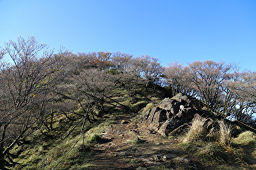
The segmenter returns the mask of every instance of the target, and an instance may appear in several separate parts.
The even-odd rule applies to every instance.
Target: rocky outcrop
[[[179,94],[171,98],[166,98],[162,101],[156,106],[146,112],[143,117],[143,123],[151,130],[153,130],[159,133],[164,136],[174,135],[179,134],[187,130],[192,120],[195,116],[196,115],[201,116],[207,119],[206,122],[205,127],[206,125],[207,130],[210,130],[214,125],[216,121],[214,115],[209,112],[201,110],[202,106],[200,102],[194,98],[190,98],[181,94]]]

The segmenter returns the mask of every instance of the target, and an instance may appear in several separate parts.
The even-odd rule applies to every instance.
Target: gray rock
[[[197,115],[202,117],[207,118],[207,120],[205,124],[205,128],[208,130],[212,129],[212,127],[216,126],[215,123],[216,122],[213,117],[211,113],[206,111],[203,111],[200,107],[202,104],[197,100],[193,98],[190,98],[181,94],[177,94],[177,95],[171,98],[166,98],[163,100],[157,105],[151,109],[144,115],[143,122],[150,130],[153,130],[164,136],[175,135],[179,134],[180,133],[184,133],[184,131],[188,129],[188,125],[191,124],[192,119]]]

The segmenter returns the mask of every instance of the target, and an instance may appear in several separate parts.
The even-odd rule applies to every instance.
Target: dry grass
[[[247,145],[252,145],[256,144],[256,136],[253,132],[249,131],[246,131],[240,134],[239,135],[238,137],[233,139],[232,142],[235,144],[246,146]]]
[[[231,128],[222,121],[218,121],[219,127],[220,125],[219,136],[219,143],[222,144],[226,145],[230,145],[231,141]]]
[[[189,131],[188,132],[183,140],[184,143],[197,140],[201,138],[205,132],[205,128],[203,126],[205,122],[206,119],[199,116],[198,116],[193,119],[192,124]]]
[[[199,139],[203,139],[205,138],[207,134],[207,130],[204,126],[206,119],[199,116],[196,116],[192,121],[192,125],[191,125],[189,130],[183,140],[184,143],[189,142],[195,141]],[[230,145],[231,141],[231,128],[222,121],[218,121],[219,126],[220,128],[218,132],[213,132],[213,134],[210,134],[217,137],[216,140],[221,144],[226,145]],[[208,135],[209,137],[209,134]]]

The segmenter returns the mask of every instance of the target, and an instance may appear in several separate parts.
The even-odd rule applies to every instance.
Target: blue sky
[[[0,46],[9,40],[14,40],[19,36],[27,37],[31,36],[35,36],[38,41],[48,44],[50,48],[60,49],[62,46],[74,52],[85,52],[85,53],[97,51],[124,52],[135,56],[148,55],[158,58],[163,65],[177,61],[186,64],[196,61],[211,60],[238,65],[243,70],[251,70],[256,71],[255,63],[256,59],[256,0],[0,0]]]

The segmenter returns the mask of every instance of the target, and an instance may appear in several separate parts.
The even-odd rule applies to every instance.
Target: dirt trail
[[[178,140],[165,138],[155,133],[150,131],[145,127],[141,125],[137,125],[137,123],[131,122],[128,121],[112,125],[109,129],[107,129],[103,137],[112,140],[109,142],[97,145],[93,148],[96,152],[92,162],[95,166],[91,169],[135,169],[139,167],[149,167],[163,165],[167,164],[172,167],[171,164],[174,162],[181,164],[191,164],[191,162],[186,158],[186,154],[180,149],[177,146]],[[193,164],[192,166],[197,166]]]

